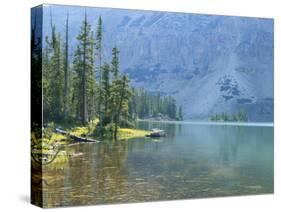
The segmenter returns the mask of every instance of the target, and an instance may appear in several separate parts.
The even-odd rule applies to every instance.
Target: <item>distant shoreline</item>
[[[162,121],[147,119],[137,119],[137,121],[142,122],[153,122],[158,123],[162,122],[167,123],[173,123],[177,124],[182,123],[180,124],[198,125],[216,125],[221,126],[225,125],[230,126],[242,126],[265,127],[274,127],[274,123],[272,122],[227,122],[209,121],[172,121],[162,120]]]

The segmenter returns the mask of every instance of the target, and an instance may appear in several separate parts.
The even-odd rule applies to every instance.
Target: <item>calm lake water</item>
[[[50,165],[45,166],[43,170],[45,179],[43,196],[45,207],[64,206],[87,204],[97,204],[118,203],[196,198],[273,193],[273,126],[242,126],[175,123],[139,122],[137,127],[141,129],[162,128],[168,133],[167,137],[157,139],[145,138],[114,142],[92,143],[77,144],[68,146],[65,150],[73,155],[63,167]]]

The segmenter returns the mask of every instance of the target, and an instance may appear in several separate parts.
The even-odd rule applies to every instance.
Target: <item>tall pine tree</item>
[[[101,15],[100,17],[99,15],[98,24],[96,35],[96,43],[95,43],[97,59],[98,63],[98,81],[99,87],[101,87],[102,81],[102,50],[103,32],[103,28]],[[98,101],[97,106],[97,112],[99,117],[100,123],[102,118],[101,115],[101,107],[102,95],[102,91],[103,90],[99,89]],[[101,126],[100,124],[99,127]]]
[[[89,97],[94,85],[93,84],[93,68],[94,70],[93,63],[94,60],[93,55],[93,44],[94,46],[93,34],[91,30],[91,26],[87,19],[87,14],[85,10],[84,20],[81,26],[79,35],[77,36],[78,44],[75,54],[74,65],[77,76],[76,81],[77,79],[76,85],[77,87],[76,92],[78,92],[78,96],[80,97],[80,101],[78,101],[79,119],[81,120],[82,124],[86,124],[89,120]]]
[[[132,95],[132,93],[129,85],[130,81],[128,77],[129,76],[123,75],[122,78],[119,79],[117,83],[118,91],[119,89],[118,96],[118,101],[116,114],[114,116],[114,129],[113,136],[116,141],[117,137],[118,127],[120,127],[121,121],[127,121],[128,119],[129,105],[129,100]]]
[[[67,12],[65,31],[65,42],[64,59],[64,99],[63,104],[64,102],[63,109],[64,116],[64,120],[65,122],[68,116],[68,110],[69,92],[69,85],[68,87],[69,81],[69,52],[68,54],[69,48],[69,44],[68,37],[69,29],[68,25],[69,21],[69,15]]]

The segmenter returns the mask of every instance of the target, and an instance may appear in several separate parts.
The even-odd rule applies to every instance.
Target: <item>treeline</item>
[[[137,118],[143,118],[162,114],[167,116],[172,119],[182,120],[181,108],[177,108],[175,100],[170,97],[160,97],[160,94],[153,95],[142,89],[138,90],[130,87],[130,80],[128,76],[120,72],[119,63],[119,57],[120,51],[116,46],[112,50],[112,56],[110,61],[106,61],[103,57],[104,39],[102,17],[98,19],[96,30],[94,31],[85,12],[84,18],[80,26],[80,30],[77,36],[77,45],[73,56],[70,57],[69,50],[69,15],[67,14],[65,18],[65,29],[63,35],[58,31],[52,19],[52,15],[50,14],[50,34],[44,38],[44,46],[42,55],[43,91],[43,113],[44,123],[52,122],[67,125],[87,125],[94,120],[98,120],[98,124],[91,134],[99,136],[110,135],[116,138],[117,136],[118,128],[125,126],[132,126],[133,121]]]
[[[50,23],[51,31],[50,36],[46,36],[45,41],[45,46],[43,52],[43,92],[44,96],[43,101],[43,106],[44,122],[67,123],[73,123],[86,125],[90,120],[98,119],[99,123],[94,133],[100,136],[104,134],[106,126],[115,138],[117,135],[117,129],[123,121],[128,119],[129,98],[132,94],[129,85],[130,80],[127,76],[120,73],[119,66],[119,51],[116,46],[112,50],[112,59],[108,62],[104,62],[102,53],[103,45],[103,31],[102,18],[99,17],[96,32],[95,34],[85,12],[84,20],[81,24],[79,33],[76,38],[78,43],[72,61],[70,61],[69,52],[69,16],[67,15],[65,21],[65,33],[63,36],[57,31],[55,26],[52,21],[52,15],[50,18]]]
[[[159,92],[157,93],[152,93],[147,91],[142,88],[138,89],[134,88],[136,89],[132,89],[133,95],[130,102],[129,103],[129,112],[132,117],[135,118],[145,119],[150,118],[168,119],[175,120],[183,120],[182,107],[177,107],[176,102],[176,100],[170,96],[161,96]]]
[[[213,121],[223,121],[242,122],[246,122],[248,121],[248,117],[245,111],[239,110],[237,113],[229,114],[226,112],[220,113],[222,114],[217,114],[210,116],[210,120]]]

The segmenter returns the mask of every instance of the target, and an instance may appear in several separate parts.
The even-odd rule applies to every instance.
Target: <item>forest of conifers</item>
[[[170,96],[159,95],[160,93],[151,93],[141,88],[133,88],[130,84],[129,76],[121,72],[119,66],[120,63],[119,58],[120,50],[116,47],[112,48],[112,52],[111,61],[106,61],[103,57],[104,39],[102,18],[99,17],[95,31],[89,22],[85,11],[84,20],[81,21],[80,31],[76,38],[78,43],[75,49],[74,55],[70,58],[69,35],[69,14],[65,19],[65,34],[59,34],[50,14],[50,35],[44,38],[45,44],[42,51],[43,111],[44,123],[52,122],[61,124],[86,125],[90,121],[95,119],[99,121],[96,134],[103,135],[106,129],[110,129],[115,138],[119,127],[133,127],[134,120],[141,118],[146,118],[159,116],[166,117],[173,120],[183,120],[182,116],[181,107],[177,107],[175,99]]]

